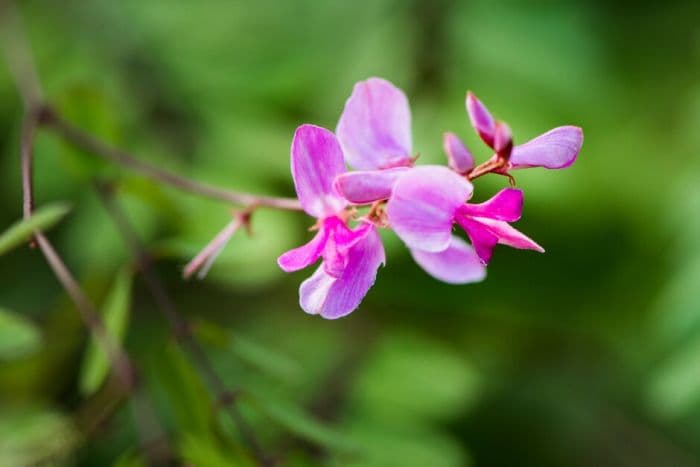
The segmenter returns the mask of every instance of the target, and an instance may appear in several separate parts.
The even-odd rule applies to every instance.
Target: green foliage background
[[[485,283],[455,287],[426,277],[391,232],[384,236],[389,260],[358,312],[334,323],[305,315],[297,306],[297,285],[310,271],[286,275],[276,267],[276,256],[306,239],[309,219],[300,214],[260,211],[254,218],[254,237],[236,236],[204,281],[182,282],[180,269],[230,218],[227,206],[161,187],[68,147],[52,134],[42,131],[35,146],[37,205],[69,200],[73,209],[49,234],[140,368],[147,393],[179,459],[200,466],[252,465],[250,454],[229,422],[221,418],[206,387],[165,326],[139,276],[132,274],[128,253],[91,187],[95,175],[118,181],[119,199],[158,258],[157,265],[180,308],[197,324],[197,332],[229,386],[246,390],[240,404],[266,450],[287,465],[442,466],[687,466],[700,464],[700,106],[700,2],[617,2],[362,0],[351,2],[294,1],[29,0],[20,5],[48,98],[76,124],[156,165],[204,181],[263,194],[293,195],[287,157],[294,127],[307,121],[333,129],[354,82],[376,74],[406,89],[412,106],[415,146],[423,162],[442,163],[441,133],[455,130],[482,161],[488,155],[469,127],[463,101],[466,89],[475,91],[521,142],[561,123],[583,126],[586,140],[578,162],[566,171],[529,170],[515,174],[526,195],[524,216],[517,226],[547,248],[546,255],[498,248]],[[105,359],[92,344],[73,307],[37,251],[22,247],[0,257],[0,465],[144,466],[132,412],[103,381]],[[18,142],[21,105],[5,65],[0,66],[0,226],[3,230],[22,216]],[[477,197],[486,199],[505,183],[498,177],[477,181]]]

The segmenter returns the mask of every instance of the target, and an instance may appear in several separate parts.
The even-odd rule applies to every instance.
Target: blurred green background
[[[169,189],[101,162],[42,130],[35,144],[37,205],[64,199],[73,205],[72,213],[49,234],[94,301],[108,313],[143,376],[144,387],[178,462],[200,466],[252,465],[251,455],[168,330],[90,183],[96,176],[116,181],[119,201],[144,237],[179,307],[197,324],[198,334],[228,386],[246,391],[241,406],[266,451],[283,465],[449,466],[700,466],[700,4],[697,0],[664,2],[387,0],[344,2],[299,1],[31,0],[19,4],[48,99],[78,125],[156,165],[199,180],[263,194],[293,195],[288,156],[293,129],[306,121],[333,129],[354,82],[373,76],[386,77],[407,92],[412,106],[415,147],[424,162],[442,163],[441,134],[448,129],[461,135],[480,161],[489,156],[469,126],[464,107],[464,92],[471,88],[499,118],[509,122],[520,143],[557,125],[574,124],[584,128],[585,142],[578,161],[566,171],[528,170],[515,174],[527,197],[521,229],[545,247],[547,254],[498,248],[484,284],[449,286],[424,275],[392,233],[384,232],[388,263],[358,311],[337,322],[304,315],[297,305],[297,286],[312,269],[285,276],[274,263],[279,253],[306,240],[310,219],[299,213],[261,211],[255,215],[252,239],[238,233],[205,280],[181,281],[181,268],[230,218],[228,206]],[[145,466],[131,409],[100,376],[104,369],[74,308],[38,252],[22,246],[0,258],[0,465]],[[22,217],[19,154],[21,104],[4,62],[0,67],[0,228]],[[477,181],[477,198],[492,196],[506,182],[499,176]]]

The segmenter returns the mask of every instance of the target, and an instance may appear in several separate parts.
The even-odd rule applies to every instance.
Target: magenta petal
[[[511,153],[513,143],[512,136],[512,132],[509,126],[503,122],[498,122],[496,125],[494,135],[494,143],[493,148],[495,152],[503,157],[509,157]]]
[[[328,130],[314,125],[306,124],[297,128],[291,147],[291,168],[297,194],[304,210],[310,215],[319,218],[337,213],[345,207],[346,201],[336,193],[333,184],[335,177],[345,172],[345,168],[342,151],[334,134]]]
[[[568,167],[574,162],[581,148],[583,141],[583,133],[581,128],[572,126],[562,126],[551,130],[521,145],[516,146],[513,150],[510,160],[512,168],[543,167],[551,169],[559,169]]]
[[[446,154],[447,154],[449,167],[456,172],[461,174],[465,174],[474,168],[474,159],[472,155],[459,138],[454,133],[446,132],[443,136],[443,147]]]
[[[452,237],[452,224],[456,211],[472,195],[472,184],[446,167],[438,166],[423,166],[411,169],[397,180],[386,210],[389,219],[389,223],[396,233],[409,247],[425,251],[440,251],[446,249]]]
[[[393,169],[347,172],[338,176],[335,181],[335,187],[338,193],[342,195],[346,200],[356,204],[365,204],[384,199],[388,199],[391,195],[393,186],[398,177],[410,169],[407,167],[398,167]]]
[[[323,265],[318,268],[312,276],[300,285],[300,304],[303,310],[311,314],[318,314],[328,319],[336,319],[348,314],[357,308],[369,289],[374,284],[379,266],[385,262],[384,250],[379,235],[374,228],[367,230],[366,235],[349,249],[347,266],[340,277],[336,278],[326,273]]]
[[[498,243],[520,249],[531,249],[540,252],[544,252],[543,248],[531,239],[512,227],[507,222],[479,217],[473,218],[459,215],[456,220],[464,229],[471,240],[475,250],[484,263],[488,263],[491,259],[493,247]]]
[[[480,223],[467,217],[459,216],[457,220],[461,227],[465,230],[471,241],[475,251],[478,256],[484,264],[488,264],[492,256],[493,249],[498,243],[498,237],[483,225]]]
[[[498,237],[498,243],[519,249],[528,249],[537,251],[541,253],[545,251],[540,245],[510,225],[506,222],[491,219],[479,218],[475,220],[484,225],[486,225],[493,234]]]
[[[414,249],[410,250],[415,261],[429,274],[437,279],[447,283],[456,284],[462,284],[481,281],[486,277],[486,268],[472,247],[466,242],[459,237],[453,236],[450,244],[448,248],[440,252],[426,252]]]
[[[349,165],[359,170],[368,170],[410,165],[412,148],[411,125],[411,116],[408,101],[404,93],[388,81],[378,78],[371,78],[356,84],[350,97],[347,101],[337,127],[337,135]]]
[[[502,190],[485,202],[478,204],[467,204],[460,208],[461,212],[473,217],[485,217],[510,222],[517,221],[521,215],[523,204],[523,194],[521,190],[512,188],[507,188]]]
[[[469,91],[466,98],[466,107],[471,123],[483,141],[490,147],[494,148],[495,128],[495,121],[488,110],[474,94]]]
[[[328,237],[328,233],[326,229],[321,229],[313,238],[311,241],[300,247],[287,251],[278,258],[278,265],[286,272],[293,272],[304,268],[312,264],[320,257],[327,242]]]

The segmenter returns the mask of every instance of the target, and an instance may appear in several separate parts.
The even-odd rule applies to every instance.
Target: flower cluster
[[[317,232],[311,241],[280,256],[278,262],[282,269],[289,272],[304,268],[322,259],[320,266],[300,287],[300,305],[304,311],[330,319],[342,317],[356,309],[374,282],[380,265],[385,263],[384,249],[377,229],[390,227],[408,247],[414,260],[429,274],[442,281],[457,284],[481,281],[485,276],[485,269],[497,244],[543,252],[542,247],[509,224],[520,219],[524,194],[518,189],[506,187],[486,202],[474,204],[468,202],[473,194],[472,180],[487,173],[504,175],[515,185],[510,170],[530,167],[565,168],[573,163],[581,148],[583,137],[581,128],[569,126],[555,128],[521,145],[514,146],[510,128],[505,123],[495,120],[485,106],[471,93],[467,93],[466,108],[472,125],[484,143],[493,150],[493,157],[476,167],[471,153],[454,133],[445,133],[443,143],[448,166],[416,166],[412,150],[411,115],[406,94],[386,80],[372,78],[356,84],[341,116],[335,133],[307,123],[296,129],[291,148],[291,168],[297,195],[305,212],[318,220],[313,228]],[[454,223],[463,229],[470,243],[453,233]],[[357,206],[370,206],[366,215],[357,216]],[[346,164],[355,170],[347,171]]]

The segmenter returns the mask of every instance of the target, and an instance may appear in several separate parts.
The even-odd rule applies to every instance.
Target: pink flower
[[[388,81],[378,78],[370,78],[356,84],[351,95],[347,101],[337,127],[338,138],[348,164],[358,170],[338,175],[335,184],[339,193],[352,203],[365,204],[389,198],[393,183],[413,165],[412,153],[411,116],[408,100],[403,92]]]
[[[480,204],[465,204],[472,197],[473,187],[471,183],[448,168],[439,166],[425,166],[414,168],[395,182],[392,195],[387,206],[387,213],[390,224],[399,237],[415,252],[442,254],[461,245],[452,233],[453,224],[457,223],[465,230],[478,256],[484,264],[489,262],[494,247],[498,243],[521,249],[530,249],[543,252],[542,247],[508,224],[519,219],[522,211],[523,196],[520,190],[510,188],[502,190],[489,200]]]
[[[338,138],[349,165],[360,170],[341,174],[335,179],[335,185],[339,193],[352,203],[365,204],[390,198],[393,186],[399,178],[413,170],[411,127],[411,116],[407,98],[403,92],[388,81],[376,77],[356,84],[340,118],[337,130]],[[456,237],[449,247],[439,252],[410,249],[412,257],[427,273],[444,282],[461,284],[483,280],[486,274],[485,268],[472,248],[464,241]]]
[[[495,161],[500,158],[504,165],[495,171],[506,174],[508,170],[535,167],[542,167],[550,169],[563,169],[573,164],[579,154],[583,141],[583,134],[581,128],[573,126],[563,126],[555,128],[523,144],[513,147],[509,128],[501,122],[496,122],[489,111],[473,93],[468,92],[466,99],[466,108],[472,125],[482,140],[496,152],[490,161]]]
[[[374,284],[378,267],[386,261],[381,240],[374,225],[362,220],[353,230],[346,223],[347,216],[345,209],[347,201],[337,193],[333,185],[335,177],[345,172],[343,153],[335,135],[328,130],[312,125],[302,125],[296,130],[291,148],[291,169],[297,194],[305,212],[317,219],[318,232],[310,242],[285,253],[278,258],[278,263],[283,270],[289,272],[305,268],[322,258],[322,263],[312,275],[300,285],[300,304],[303,310],[311,314],[320,314],[323,318],[333,319],[345,316],[357,308],[369,289]]]

